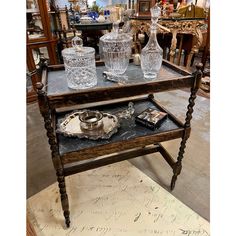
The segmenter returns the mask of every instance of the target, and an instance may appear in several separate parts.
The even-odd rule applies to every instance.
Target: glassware
[[[117,116],[109,113],[89,110],[78,110],[66,115],[64,118],[59,121],[59,125],[56,132],[70,137],[87,138],[93,140],[104,139],[108,139],[119,130],[120,124],[119,120]]]
[[[132,118],[132,114],[133,115],[135,111],[134,104],[133,102],[129,102],[128,104],[128,108],[124,110],[122,110],[116,113],[115,115],[120,119],[128,119]]]
[[[80,19],[81,24],[89,24],[93,22],[94,21],[92,17],[88,16],[82,16]]]
[[[111,74],[118,75],[124,74],[128,66],[130,57],[131,55],[131,50],[132,38],[129,34],[119,33],[119,23],[117,22],[113,24],[113,32],[103,35],[100,39],[100,53],[107,69]]]
[[[159,71],[161,67],[162,61],[163,51],[161,47],[159,45],[156,38],[158,17],[159,17],[161,13],[161,9],[156,4],[154,7],[150,9],[151,11],[151,22],[152,20],[151,26],[151,30],[148,43],[147,44],[141,51],[141,67],[144,74],[144,78],[151,80],[156,79]]]
[[[81,38],[77,37],[77,36],[72,39],[72,45],[73,47],[62,50],[62,52],[65,68],[66,75],[67,79],[68,87],[74,89],[84,89],[92,87],[96,85],[97,83],[96,69],[95,62],[95,49],[91,47],[83,47],[83,43]]]
[[[126,84],[128,80],[128,76],[126,75],[117,75],[110,73],[112,72],[104,71],[103,73],[103,77],[108,80],[114,82],[116,82],[122,84]]]
[[[79,121],[80,119],[81,123],[80,125],[82,129],[91,130],[93,130],[101,127],[103,124],[102,117],[103,119],[103,114],[100,112],[98,111],[86,110],[82,112],[81,112],[79,116]]]

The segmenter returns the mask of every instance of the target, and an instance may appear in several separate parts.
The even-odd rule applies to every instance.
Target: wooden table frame
[[[62,207],[67,227],[70,227],[70,215],[68,197],[66,192],[65,177],[73,174],[102,166],[155,152],[159,152],[167,162],[173,171],[173,176],[171,182],[171,190],[174,189],[176,180],[182,169],[182,161],[186,146],[186,142],[190,135],[190,123],[193,111],[194,101],[201,82],[202,72],[201,73],[202,63],[196,66],[197,70],[192,74],[182,69],[167,61],[163,60],[164,65],[176,71],[181,75],[178,78],[165,81],[154,81],[145,85],[141,84],[137,84],[122,86],[116,86],[109,88],[100,88],[64,94],[60,94],[53,96],[47,95],[47,73],[51,70],[59,70],[63,68],[63,65],[51,66],[44,68],[42,82],[38,82],[36,85],[38,97],[38,102],[41,114],[43,117],[50,147],[53,164],[56,172],[61,198]],[[56,133],[56,110],[68,107],[77,104],[85,104],[93,102],[108,102],[114,99],[126,98],[128,93],[129,97],[140,95],[146,95],[146,98],[134,98],[137,99],[148,99],[154,103],[159,109],[168,113],[168,117],[176,123],[179,128],[172,130],[151,135],[132,138],[126,141],[115,142],[62,154],[60,154],[58,141]],[[185,121],[186,122],[182,122],[158,103],[154,98],[154,93],[184,88],[191,88]],[[161,142],[171,140],[177,138],[181,138],[181,142],[176,162],[160,143]],[[90,160],[89,162],[75,165],[67,167],[67,165],[83,160]],[[95,157],[103,157],[100,159],[92,159]],[[109,154],[113,155],[105,156]]]

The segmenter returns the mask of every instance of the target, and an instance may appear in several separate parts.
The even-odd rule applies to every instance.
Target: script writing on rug
[[[54,235],[73,236],[77,235],[84,236],[147,236],[151,235],[174,236],[179,236],[183,235],[192,236],[210,236],[210,227],[208,222],[192,210],[182,203],[167,191],[127,161],[118,163],[73,175],[66,178],[67,189],[70,202],[71,216],[71,225],[69,229],[65,228],[63,216],[60,203],[60,195],[58,191],[58,187],[56,183],[50,186],[27,200],[27,209],[30,220],[38,236],[50,236]]]

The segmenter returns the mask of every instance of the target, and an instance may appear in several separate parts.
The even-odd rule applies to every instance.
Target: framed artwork
[[[155,5],[155,0],[137,0],[137,10],[138,16],[149,16],[151,15],[150,11],[150,8]]]

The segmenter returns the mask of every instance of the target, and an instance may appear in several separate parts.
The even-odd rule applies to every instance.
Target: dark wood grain
[[[190,75],[192,74],[189,72],[189,71],[179,67],[175,64],[168,61],[164,59],[163,60],[162,64],[165,65],[174,70],[180,74],[185,76]]]
[[[83,91],[78,94],[78,93],[63,94],[54,96],[48,96],[49,101],[51,107],[56,108],[75,105],[79,103],[80,104],[90,103],[98,101],[105,101],[113,99],[117,99],[129,96],[129,97],[147,94],[173,90],[178,89],[184,88],[192,86],[192,79],[191,81],[192,76],[187,76],[189,77],[184,77],[173,80],[161,81],[144,84],[130,85],[115,87],[103,88],[99,88],[95,90]]]
[[[202,75],[202,67],[203,67],[202,63],[200,63],[196,65],[197,70],[195,73],[194,84],[192,88],[191,89],[191,93],[189,99],[189,103],[187,107],[187,111],[184,125],[185,129],[190,128],[190,124],[192,117],[193,112],[193,108],[195,104],[196,95],[198,90],[200,86]],[[188,135],[185,131],[181,141],[181,142],[177,159],[177,161],[174,166],[173,171],[174,174],[173,175],[171,182],[171,190],[173,190],[175,186],[175,183],[179,174],[181,173],[182,167],[182,161],[186,146],[187,139],[189,138],[189,133]]]
[[[74,166],[68,167],[65,166],[64,171],[66,176],[84,171],[96,168],[107,165],[125,160],[126,160],[140,156],[146,155],[149,154],[156,152],[158,152],[159,148],[159,145],[155,146],[149,147],[144,147],[141,149],[128,151],[128,152],[121,153],[107,157],[96,160],[93,160],[89,162]]]
[[[171,167],[173,168],[175,164],[175,161],[165,148],[160,144],[159,145],[159,151],[160,153],[166,161],[170,166]]]
[[[137,148],[141,146],[145,146],[150,145],[154,143],[162,142],[175,139],[182,137],[184,131],[183,127],[169,132],[164,132],[160,134],[150,135],[141,137],[127,141],[122,141],[110,144],[109,144],[93,147],[79,151],[64,154],[61,158],[63,164],[72,163],[78,161],[85,160],[93,158],[100,156],[118,152],[128,150],[133,148]]]
[[[48,92],[48,97],[51,108],[57,108],[79,104],[83,104],[100,101],[108,101],[113,99],[117,99],[121,98],[160,92],[189,87],[189,88],[193,86],[195,76],[177,67],[179,69],[177,70],[175,65],[166,61],[163,61],[163,66],[159,75],[158,80],[150,82],[145,81],[140,66],[133,66],[129,73],[133,74],[134,72],[135,77],[129,79],[128,83],[123,85],[104,80],[102,76],[102,71],[106,69],[103,65],[103,62],[98,62],[97,67],[98,85],[94,87],[88,89],[82,90],[76,90],[68,89],[66,78],[63,65],[52,66],[48,66],[48,71],[46,82],[47,80]],[[58,71],[61,73],[52,74]]]
[[[58,146],[56,140],[55,134],[54,133],[53,124],[50,107],[48,105],[46,94],[46,93],[43,89],[43,84],[39,81],[36,85],[38,96],[38,100],[40,111],[43,117],[44,121],[44,125],[47,132],[48,142],[50,146],[51,152],[52,160],[56,173],[58,184],[60,191],[62,208],[64,213],[66,226],[67,225],[68,228],[70,224],[69,211],[69,206],[68,197],[66,191],[64,172],[63,165],[62,165],[58,150]]]

